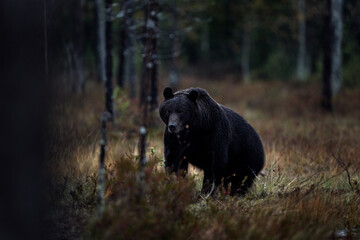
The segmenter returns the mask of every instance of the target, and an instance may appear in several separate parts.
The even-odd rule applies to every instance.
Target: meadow
[[[243,197],[231,197],[222,192],[215,197],[204,198],[200,195],[202,172],[192,167],[186,179],[166,175],[163,168],[163,132],[164,126],[156,112],[153,115],[153,123],[148,133],[147,154],[149,161],[144,170],[139,168],[137,143],[140,118],[137,100],[129,100],[125,90],[115,90],[114,94],[116,114],[115,122],[109,125],[106,158],[106,208],[103,217],[96,216],[96,191],[101,119],[104,102],[104,88],[96,83],[89,83],[83,95],[59,95],[51,115],[51,134],[49,167],[51,175],[49,200],[52,206],[51,215],[47,218],[52,239],[251,239],[360,239],[360,88],[344,89],[334,100],[334,113],[324,112],[320,106],[321,86],[315,82],[306,84],[259,81],[247,84],[237,82],[233,76],[206,80],[190,75],[182,78],[180,88],[195,86],[204,87],[216,101],[238,112],[253,126],[262,138],[266,154],[266,164],[250,191]],[[160,90],[165,86],[163,79]]]

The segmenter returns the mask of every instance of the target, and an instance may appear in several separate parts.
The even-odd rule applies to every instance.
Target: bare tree
[[[102,138],[100,142],[100,151],[99,164],[98,179],[97,192],[98,216],[102,216],[104,209],[105,180],[105,156],[106,138],[107,116],[107,112],[105,111],[102,118],[102,125],[101,129],[102,133]],[[98,20],[98,43],[99,65],[99,70],[101,80],[104,84],[106,80],[105,67],[105,55],[106,57],[105,48],[105,12],[104,14],[105,9],[103,0],[96,0],[96,4]]]
[[[179,55],[179,36],[178,21],[177,0],[173,0],[172,3],[173,12],[172,16],[173,18],[172,31],[169,35],[172,45],[172,50],[170,68],[170,74],[169,79],[170,85],[171,87],[176,89],[178,84],[179,84],[179,75],[178,68],[177,59]],[[206,36],[202,36],[202,50],[205,50],[206,46]]]
[[[334,95],[338,94],[341,88],[342,84],[342,53],[341,46],[343,31],[342,13],[343,5],[343,0],[331,0],[331,24],[333,33],[332,34],[331,48],[332,54],[332,61],[331,76],[332,94]]]
[[[75,1],[76,5],[76,13],[75,15],[76,21],[74,41],[75,49],[74,53],[75,75],[75,80],[73,83],[73,92],[79,93],[84,91],[85,84],[84,69],[83,57],[84,53],[84,15],[84,4],[85,4],[84,0],[77,0],[79,1]]]
[[[130,97],[132,98],[136,97],[136,82],[135,59],[135,46],[136,42],[135,27],[134,12],[135,10],[134,5],[134,1],[132,0],[128,0],[125,2],[126,6],[125,18],[126,38],[126,50],[125,52],[127,68],[126,75],[126,80],[128,81],[130,89]]]
[[[139,142],[140,162],[144,166],[146,157],[145,154],[146,142],[146,138],[147,128],[149,124],[149,117],[150,109],[153,109],[154,100],[152,100],[152,96],[156,98],[154,95],[155,91],[157,92],[157,70],[158,72],[157,63],[157,32],[157,25],[159,5],[157,0],[150,0],[146,6],[146,10],[145,14],[146,18],[146,34],[144,50],[143,66],[143,70],[144,76],[141,88],[141,95],[143,98],[141,99],[142,115],[142,125],[140,129],[140,144]]]
[[[141,108],[144,104],[146,101],[146,74],[147,54],[147,45],[148,33],[148,29],[147,25],[148,21],[149,3],[147,2],[145,3],[144,12],[144,26],[143,31],[141,36],[142,46],[143,44],[142,53],[142,63],[140,81],[140,88],[139,90],[140,94],[139,107]]]
[[[305,81],[306,79],[307,72],[306,67],[306,28],[305,7],[305,0],[298,0],[298,32],[299,48],[298,52],[297,65],[296,78],[300,81]]]
[[[99,42],[98,49],[100,56],[104,55],[105,64],[100,64],[100,72],[104,73],[103,78],[105,85],[105,111],[102,117],[102,124],[101,128],[102,136],[100,143],[99,172],[98,181],[98,214],[101,216],[104,210],[105,177],[105,165],[106,143],[107,123],[114,120],[113,102],[112,71],[112,21],[111,17],[112,11],[112,0],[106,0],[106,10],[105,8],[103,0],[97,0],[96,5],[99,18],[98,31]]]
[[[342,74],[341,67],[342,63],[341,52],[342,28],[342,0],[326,0],[325,3],[324,24],[323,43],[324,48],[323,49],[324,54],[323,65],[323,86],[322,90],[323,96],[322,101],[322,105],[326,110],[331,111],[332,109],[332,96],[336,94],[340,91],[342,83]]]
[[[97,188],[98,193],[97,197],[98,211],[98,216],[102,216],[105,206],[104,200],[105,190],[105,159],[106,149],[107,129],[107,122],[109,121],[110,115],[107,111],[105,111],[102,116],[101,125],[101,131],[100,150],[99,163],[98,180],[98,184]]]
[[[117,81],[117,85],[121,88],[123,88],[125,84],[124,83],[124,76],[125,58],[124,53],[126,49],[126,13],[127,5],[125,1],[124,1],[122,5],[123,16],[122,17],[122,23],[119,29],[120,29],[119,33],[118,52],[118,59],[119,57],[118,64]]]
[[[104,0],[96,0],[96,4],[98,25],[97,33],[98,37],[98,48],[97,46],[98,54],[98,59],[100,78],[103,83],[105,83],[106,79],[106,73],[105,69],[106,61],[106,57],[105,40],[106,42],[105,35],[105,11]]]
[[[159,5],[157,1],[158,0],[155,0],[151,2],[150,9],[150,18],[153,23],[152,29],[151,46],[152,50],[151,51],[151,59],[150,59],[153,67],[152,67],[151,71],[150,90],[150,109],[151,111],[155,110],[158,106],[157,96],[158,94],[158,55],[157,51],[158,33],[158,21]]]
[[[143,41],[144,47],[143,51],[142,74],[140,84],[140,106],[146,109],[148,104],[151,104],[151,109],[156,109],[157,104],[158,67],[157,44],[158,21],[158,17],[159,5],[157,0],[150,0],[145,7],[145,27],[143,35],[144,36]]]
[[[71,10],[73,14],[71,20],[74,22],[74,26],[69,28],[69,35],[65,36],[64,48],[66,56],[66,60],[64,63],[66,70],[66,74],[64,77],[64,88],[65,92],[70,92],[78,94],[84,91],[85,84],[84,69],[83,59],[84,51],[84,22],[83,18],[84,8],[84,1],[82,0],[77,1],[72,0]]]
[[[113,85],[112,87],[113,67],[112,45],[112,0],[106,0],[106,25],[105,29],[106,37],[106,77],[105,81],[106,93],[106,111],[110,113],[110,121],[113,121],[114,116],[113,103]]]

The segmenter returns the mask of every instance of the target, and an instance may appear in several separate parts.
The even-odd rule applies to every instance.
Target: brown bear
[[[214,100],[210,96],[204,89],[198,88],[190,88],[173,93],[172,89],[168,87],[163,90],[164,101],[161,103],[159,111],[162,121],[166,124],[164,136],[164,140],[165,166],[167,170],[185,175],[187,171],[189,163],[203,170],[204,174],[202,193],[211,193],[223,184],[226,190],[231,183],[230,191],[231,195],[240,194],[244,194],[252,184],[256,176],[263,168],[265,159],[263,146],[259,136],[250,124],[245,121],[240,115],[226,107],[219,104]]]

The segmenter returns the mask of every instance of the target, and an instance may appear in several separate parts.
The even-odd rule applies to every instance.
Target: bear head
[[[161,104],[159,110],[160,116],[162,120],[166,125],[167,131],[172,134],[181,134],[184,130],[189,128],[193,124],[196,119],[197,111],[196,101],[198,97],[198,93],[195,89],[191,89],[186,92],[176,92],[175,95],[170,87],[166,87],[163,92],[164,100]]]

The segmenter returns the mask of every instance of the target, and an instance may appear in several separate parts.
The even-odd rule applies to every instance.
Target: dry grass
[[[262,174],[248,194],[242,198],[223,196],[203,201],[198,196],[201,185],[201,173],[194,169],[188,179],[180,179],[165,175],[161,166],[163,148],[162,139],[163,126],[158,118],[149,134],[148,152],[153,151],[144,179],[145,185],[139,186],[137,157],[137,128],[139,121],[136,102],[129,101],[121,91],[116,99],[117,121],[109,128],[107,156],[107,211],[102,219],[91,217],[95,206],[95,193],[100,133],[100,119],[103,102],[103,91],[93,83],[89,85],[85,95],[62,98],[54,110],[51,156],[53,160],[50,166],[54,180],[52,198],[59,214],[54,216],[54,220],[64,219],[79,230],[73,234],[74,238],[82,236],[86,239],[333,239],[342,239],[336,234],[337,230],[360,229],[360,89],[346,89],[334,100],[335,112],[331,114],[323,112],[319,106],[320,87],[316,84],[306,85],[287,84],[278,82],[257,82],[246,85],[234,82],[231,78],[219,81],[201,81],[194,77],[185,77],[181,87],[199,86],[207,89],[214,99],[243,115],[257,130],[263,141],[266,153],[266,163]],[[84,226],[88,219],[92,219],[83,234]],[[350,233],[346,233],[347,239],[356,238]],[[77,214],[67,214],[73,210]]]

